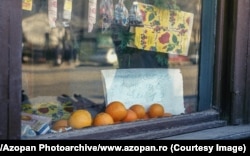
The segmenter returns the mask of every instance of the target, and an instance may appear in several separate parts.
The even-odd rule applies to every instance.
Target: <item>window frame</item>
[[[250,112],[249,93],[250,83],[249,71],[250,65],[249,60],[250,48],[249,50],[250,41],[249,43],[250,33],[250,12],[249,5],[250,7],[250,2],[246,0],[239,1],[233,0],[229,3],[223,0],[220,5],[221,10],[223,10],[220,20],[220,24],[218,24],[219,29],[218,30],[220,34],[218,35],[217,50],[221,56],[217,57],[216,66],[221,67],[221,71],[217,70],[216,74],[218,79],[215,79],[215,85],[219,85],[220,88],[216,90],[214,99],[217,105],[221,112],[221,117],[229,121],[229,124],[236,125],[246,124],[250,122]]]
[[[216,14],[217,0],[203,0],[202,7],[201,28],[201,43],[199,67],[198,84],[198,102],[197,107],[198,105],[197,111],[203,111],[211,108],[212,106],[213,82],[214,57],[215,51],[215,35],[216,35],[214,30],[216,30]]]
[[[1,111],[0,116],[0,139],[20,139],[21,125],[21,103],[22,73],[21,69],[22,39],[22,34],[21,21],[22,17],[21,2],[23,1],[17,0],[9,1],[5,0],[0,3],[0,38],[0,44],[1,48],[0,57],[1,58],[0,65],[1,69],[6,69],[0,71],[0,107]]]

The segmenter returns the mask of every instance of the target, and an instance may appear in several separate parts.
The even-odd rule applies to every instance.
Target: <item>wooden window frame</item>
[[[21,2],[23,1],[17,0],[3,0],[0,4],[0,48],[1,46],[0,59],[1,57],[0,66],[1,70],[0,75],[0,111],[1,109],[0,118],[0,139],[20,139],[21,125],[21,105],[22,73],[21,69],[22,41],[22,32],[21,21],[22,17]]]
[[[249,40],[250,36],[250,12],[249,5],[250,7],[250,2],[246,0],[233,0],[229,1],[223,0],[218,1],[218,5],[216,37],[216,50],[214,70],[214,75],[213,104],[219,111],[222,119],[227,120],[229,124],[234,125],[246,124],[250,122],[250,77],[249,78],[250,70],[250,63],[249,58],[250,50],[249,48],[250,44]]]
[[[103,133],[113,139],[155,139],[168,136],[173,135],[221,126],[225,126],[227,120],[231,124],[240,124],[249,123],[250,117],[250,96],[248,96],[250,89],[250,63],[249,59],[250,47],[249,35],[250,29],[249,18],[250,13],[248,0],[226,0],[203,0],[204,3],[213,5],[217,3],[217,9],[213,8],[206,10],[202,20],[206,21],[204,17],[213,18],[216,11],[218,16],[216,22],[204,28],[209,29],[210,33],[202,32],[202,42],[207,37],[207,43],[203,42],[200,47],[207,52],[201,55],[201,62],[207,62],[201,65],[201,74],[206,71],[211,77],[199,77],[199,82],[205,83],[199,86],[200,95],[199,100],[200,105],[199,112],[166,118],[152,120],[145,122],[131,123],[127,123],[119,125],[113,125],[112,128],[96,127],[88,133],[83,130],[69,132],[62,135],[44,136],[41,139],[103,139]],[[0,75],[0,107],[2,112],[0,114],[0,139],[20,139],[21,125],[21,115],[22,65],[21,61],[22,45],[22,30],[21,25],[22,13],[20,0],[3,0],[0,4],[0,44],[1,48],[0,55],[1,60],[0,65],[1,70]],[[216,54],[213,59],[212,47],[208,44],[215,45]],[[220,111],[209,110],[212,106]],[[119,135],[126,132],[127,135],[122,137]],[[213,15],[209,14],[211,10]],[[202,100],[201,96],[206,98]],[[208,56],[209,60],[205,60]]]

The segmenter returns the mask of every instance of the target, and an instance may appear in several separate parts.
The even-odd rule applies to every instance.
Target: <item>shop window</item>
[[[45,131],[32,133],[33,137],[54,133],[52,126],[57,120],[68,119],[72,112],[81,109],[88,109],[94,119],[96,113],[103,112],[105,107],[112,101],[119,101],[125,104],[127,109],[134,104],[142,104],[147,110],[152,103],[160,103],[164,108],[165,117],[159,118],[159,123],[167,118],[185,115],[209,109],[211,101],[211,83],[212,73],[206,72],[212,70],[213,59],[213,33],[215,18],[214,13],[207,13],[214,10],[215,2],[203,0],[181,0],[144,0],[136,1],[116,0],[112,1],[104,0],[91,0],[87,1],[79,0],[37,0],[35,1],[23,1],[23,10],[22,25],[23,33],[22,66],[22,86],[23,90],[22,103],[22,110],[23,116],[22,121],[28,130],[30,122],[25,121],[30,114],[49,125]],[[141,126],[144,121],[139,121],[132,126]],[[68,134],[74,131],[68,126]],[[91,131],[91,126],[85,130]],[[22,136],[25,140],[29,136]],[[66,133],[61,133],[61,138]],[[116,123],[112,126],[124,123]]]

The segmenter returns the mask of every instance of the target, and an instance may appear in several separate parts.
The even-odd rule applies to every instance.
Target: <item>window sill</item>
[[[43,135],[33,138],[28,140],[58,140],[62,139],[74,140],[155,140],[163,138],[168,139],[168,137],[204,130],[209,129],[225,126],[226,125],[226,121],[219,120],[219,113],[214,110],[205,111],[189,114],[178,115],[170,117],[166,117],[154,119],[144,120],[135,122],[118,124],[106,126],[92,127],[60,133]]]
[[[160,140],[194,140],[192,139],[199,140],[231,140],[250,139],[250,124],[246,125],[238,125],[226,126],[204,130],[199,131],[190,133],[173,136],[159,139]]]

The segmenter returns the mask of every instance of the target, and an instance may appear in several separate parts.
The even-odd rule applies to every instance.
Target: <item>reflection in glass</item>
[[[200,31],[201,0],[192,0],[192,4],[189,0],[176,0],[176,5],[181,11],[185,11],[194,14],[193,24],[189,48],[187,56],[144,51],[145,50],[128,47],[121,49],[124,40],[119,40],[118,32],[129,31],[128,27],[123,27],[115,25],[110,25],[111,33],[103,33],[101,22],[104,18],[99,15],[99,9],[100,1],[98,1],[97,8],[97,21],[92,32],[88,33],[88,1],[77,0],[73,0],[72,7],[72,12],[70,22],[65,20],[63,15],[64,5],[63,1],[58,0],[57,8],[57,18],[55,22],[55,27],[51,29],[48,18],[48,0],[35,0],[31,11],[23,10],[23,17],[22,24],[23,30],[22,85],[24,92],[30,101],[35,100],[39,98],[41,101],[50,102],[60,97],[72,97],[74,101],[74,95],[79,95],[97,104],[103,104],[104,100],[103,84],[100,71],[104,69],[141,68],[167,68],[180,69],[183,77],[185,113],[196,112],[197,98],[199,59]],[[129,11],[132,5],[132,1],[124,1],[124,4]],[[154,1],[137,1],[152,4]],[[114,0],[114,4],[118,4],[118,0]]]

